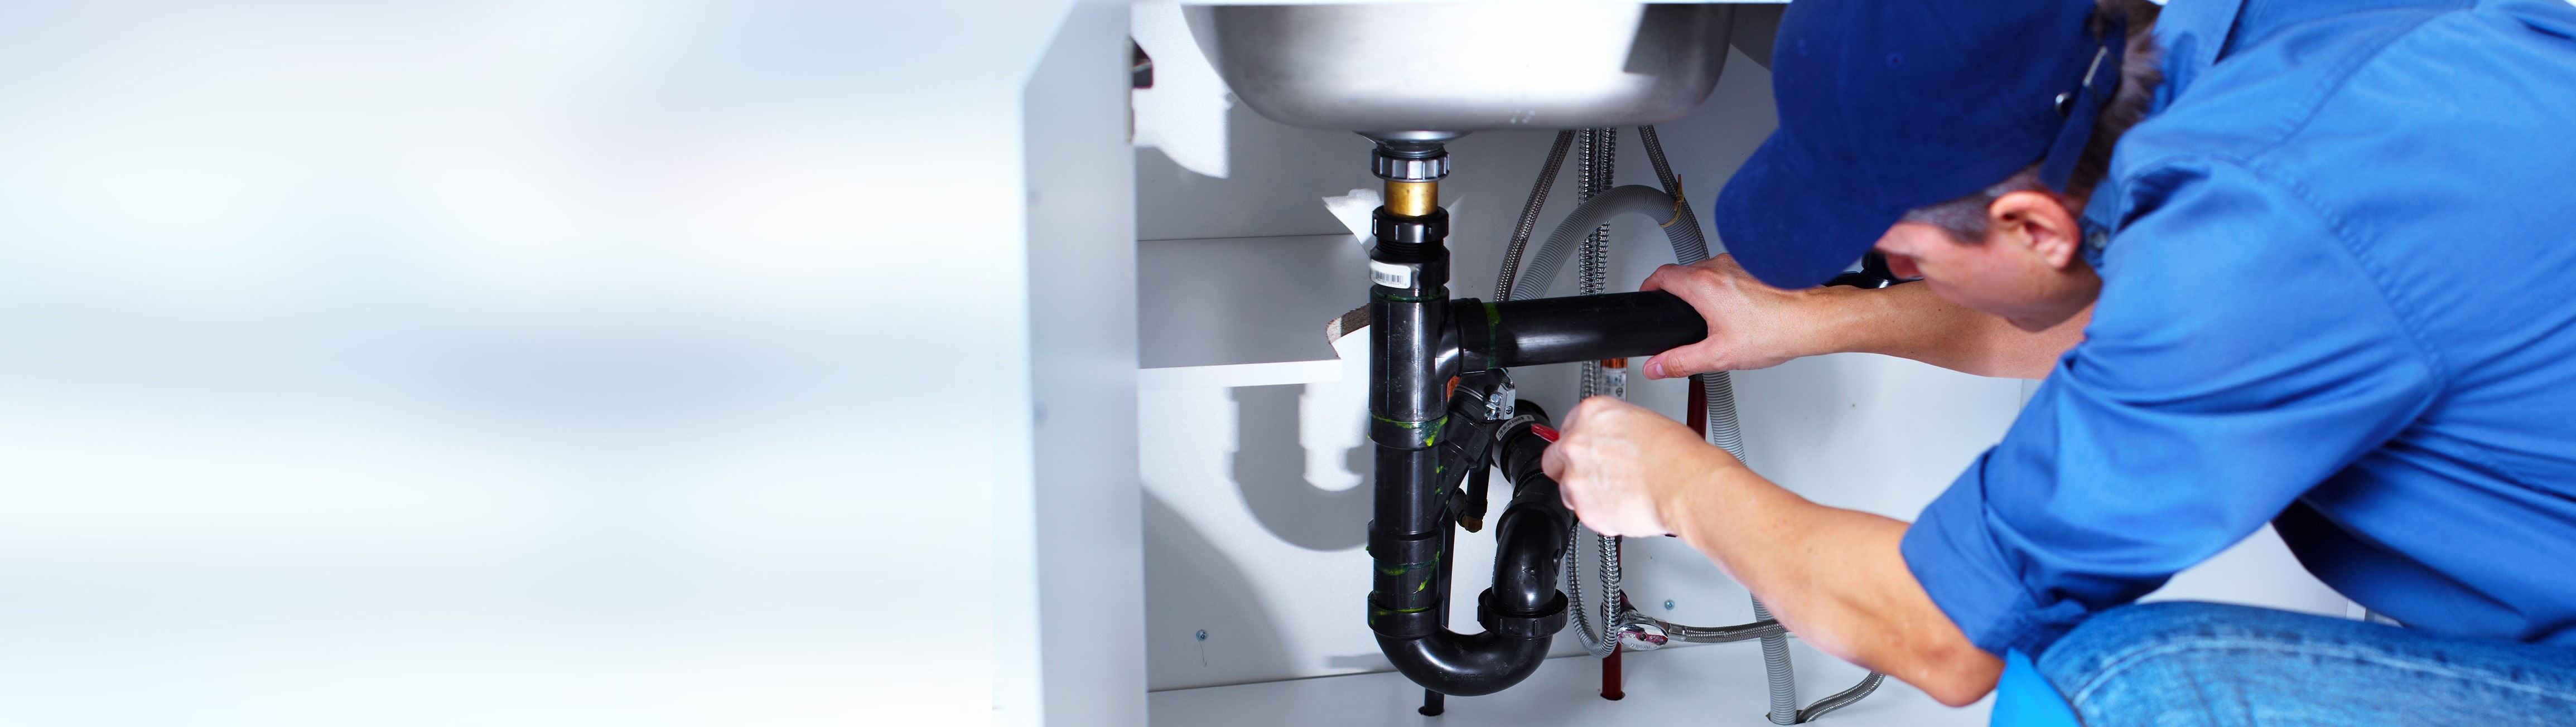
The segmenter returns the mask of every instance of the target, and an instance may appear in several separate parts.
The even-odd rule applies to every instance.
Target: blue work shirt
[[[2088,252],[2104,282],[2085,340],[2062,357],[2000,444],[1981,455],[1908,529],[1901,552],[1934,602],[1983,650],[2038,653],[2089,613],[2130,602],[2272,521],[2301,563],[2343,595],[2418,630],[2576,646],[2576,292],[2560,283],[2576,279],[2576,7],[2563,0],[2526,0],[2328,13],[2258,28],[2251,8],[2227,26],[2163,27],[2192,14],[2195,0],[2176,0],[2158,34],[2170,42],[2164,108],[2124,136],[2087,210]]]

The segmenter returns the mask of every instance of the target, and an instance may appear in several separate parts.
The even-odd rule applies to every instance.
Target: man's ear
[[[2079,226],[2072,212],[2054,195],[2045,191],[2025,190],[2008,193],[1997,198],[1988,208],[1990,237],[2001,237],[2002,241],[2025,247],[2053,269],[2064,269],[2075,260],[2081,238]]]

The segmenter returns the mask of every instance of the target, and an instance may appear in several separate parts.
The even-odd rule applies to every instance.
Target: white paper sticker
[[[1374,261],[1370,263],[1373,282],[1382,286],[1402,289],[1411,288],[1414,282],[1415,266],[1405,264]]]

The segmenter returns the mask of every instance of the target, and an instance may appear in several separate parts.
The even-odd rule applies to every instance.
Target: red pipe
[[[1622,651],[1614,640],[1613,652],[1601,660],[1601,682],[1600,695],[1606,700],[1619,700],[1624,698],[1622,670]],[[1706,435],[1707,415],[1707,392],[1701,380],[1695,376],[1689,378],[1687,421],[1690,427],[1704,439]],[[1630,606],[1623,591],[1617,595],[1623,609]],[[1615,632],[1606,633],[1605,637],[1616,639]],[[1619,557],[1620,552],[1614,549],[1613,558]]]
[[[1622,670],[1622,651],[1616,636],[1617,632],[1605,623],[1605,637],[1613,640],[1613,651],[1601,660],[1602,668],[1602,684],[1600,694],[1604,699],[1616,701],[1624,698]],[[1629,605],[1623,591],[1618,597],[1622,610]],[[1618,557],[1620,551],[1614,548],[1613,557]]]
[[[1600,694],[1604,699],[1617,700],[1624,698],[1622,670],[1622,651],[1615,640],[1615,632],[1605,633],[1605,637],[1614,639],[1614,650],[1601,661],[1602,672]],[[1692,376],[1689,381],[1688,411],[1687,416],[1690,427],[1705,439],[1707,393],[1700,379]],[[1625,592],[1617,594],[1622,609],[1630,607]],[[1622,548],[1613,551],[1613,558],[1620,557]],[[1604,628],[1609,629],[1609,625],[1605,623]]]

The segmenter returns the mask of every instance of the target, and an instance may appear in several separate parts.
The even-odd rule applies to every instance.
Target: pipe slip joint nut
[[[1478,622],[1487,631],[1514,638],[1545,638],[1562,630],[1568,621],[1567,600],[1562,591],[1556,592],[1540,614],[1514,614],[1498,613],[1492,604],[1496,593],[1490,587],[1478,596]]]
[[[1372,215],[1372,233],[1379,243],[1380,252],[1387,254],[1387,262],[1421,262],[1426,260],[1414,259],[1395,259],[1396,256],[1428,257],[1425,249],[1446,239],[1449,223],[1446,211],[1435,208],[1426,215],[1409,217],[1397,215],[1381,205]]]
[[[1449,163],[1445,151],[1437,151],[1421,156],[1391,154],[1382,146],[1373,157],[1373,172],[1383,180],[1399,182],[1432,182],[1445,178],[1449,172]]]

